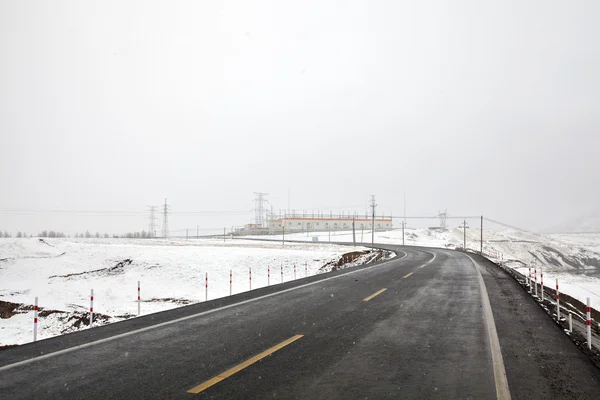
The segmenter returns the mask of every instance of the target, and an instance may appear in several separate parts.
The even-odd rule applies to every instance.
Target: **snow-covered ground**
[[[233,294],[249,290],[249,272],[252,271],[252,289],[268,285],[268,268],[270,268],[270,284],[280,284],[282,267],[284,281],[294,280],[294,264],[297,278],[316,274],[322,266],[353,249],[342,246],[306,243],[286,244],[241,240],[223,240],[65,239],[0,239],[0,301],[24,304],[9,318],[0,319],[0,345],[25,343],[32,340],[33,311],[26,309],[34,304],[34,298],[38,297],[41,311],[63,311],[40,318],[38,338],[48,338],[77,328],[68,319],[74,315],[83,316],[89,309],[90,290],[94,289],[94,312],[109,316],[108,320],[99,323],[111,322],[137,315],[137,282],[141,281],[142,315],[205,300],[205,278],[208,273],[208,300],[229,295],[229,275],[231,270],[233,277]]]
[[[25,343],[32,339],[33,312],[29,309],[37,295],[41,311],[62,311],[41,318],[39,337],[44,338],[61,334],[78,327],[68,318],[85,315],[89,307],[90,289],[94,289],[94,311],[109,317],[103,323],[117,321],[137,314],[137,280],[141,281],[142,315],[205,300],[205,273],[209,280],[208,299],[229,295],[229,270],[233,272],[233,294],[249,290],[248,268],[252,268],[252,288],[267,286],[267,270],[271,269],[271,284],[280,283],[282,265],[285,282],[293,278],[295,264],[298,278],[317,273],[321,267],[353,249],[329,244],[329,232],[286,235],[286,240],[298,240],[306,243],[265,242],[240,239],[224,241],[220,240],[68,239],[0,239],[0,301],[24,304],[10,318],[0,319],[0,345]],[[484,250],[501,253],[507,265],[523,273],[534,260],[544,268],[544,284],[553,288],[555,278],[559,278],[561,291],[584,302],[590,296],[594,308],[600,307],[600,234],[559,234],[541,235],[510,230],[484,232]],[[425,229],[405,229],[405,244],[447,248],[462,247],[463,231],[459,229],[440,231]],[[402,230],[375,233],[376,243],[402,244]],[[467,246],[479,250],[479,229],[467,229]],[[337,232],[331,235],[331,242],[352,242],[352,232]],[[357,232],[356,242],[370,243],[371,231]],[[281,240],[281,235],[257,237]],[[319,243],[312,243],[316,236]]]
[[[536,234],[508,229],[500,231],[484,230],[484,250],[501,254],[506,265],[527,274],[529,265],[535,262],[538,267],[544,267],[544,285],[553,288],[558,277],[561,291],[585,303],[589,296],[593,307],[598,309],[600,305],[600,234],[595,233],[585,234]],[[405,229],[405,244],[410,245],[430,247],[453,248],[463,246],[463,230],[457,228],[444,231],[425,229]],[[314,236],[321,242],[353,242],[352,231],[340,231],[330,236],[328,232],[287,234],[286,240],[312,241]],[[402,230],[375,232],[375,243],[402,244]],[[467,247],[479,252],[481,229],[468,228],[466,237]],[[371,243],[371,231],[356,231],[356,242]],[[273,239],[282,239],[281,235],[268,236]]]

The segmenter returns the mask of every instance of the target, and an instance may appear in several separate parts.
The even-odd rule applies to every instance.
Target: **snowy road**
[[[442,249],[404,248],[389,245],[385,248],[400,249],[398,258],[377,265],[334,272],[210,301],[0,351],[0,392],[7,398],[33,398],[40,394],[48,398],[298,398],[339,399],[358,398],[462,398],[497,399],[505,388],[501,374],[505,371],[512,398],[600,398],[600,372],[503,271],[478,257]],[[501,353],[495,353],[495,338],[500,346]]]

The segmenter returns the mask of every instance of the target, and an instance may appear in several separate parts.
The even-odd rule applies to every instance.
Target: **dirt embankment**
[[[378,250],[373,251],[369,250],[364,251],[355,251],[343,254],[338,260],[334,260],[327,263],[320,268],[319,267],[319,272],[324,272],[335,271],[349,267],[360,265],[364,265],[379,261],[390,257],[391,252]]]

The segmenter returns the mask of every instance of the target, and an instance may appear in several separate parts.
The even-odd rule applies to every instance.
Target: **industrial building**
[[[282,233],[285,227],[285,233],[306,232],[331,231],[332,232],[346,230],[352,230],[354,224],[354,229],[359,230],[371,230],[373,227],[373,218],[368,216],[344,215],[332,216],[297,214],[292,214],[276,219],[272,219],[268,221],[268,233],[273,234]],[[392,217],[386,218],[382,216],[375,218],[374,222],[375,226],[375,230],[388,230],[392,229]]]

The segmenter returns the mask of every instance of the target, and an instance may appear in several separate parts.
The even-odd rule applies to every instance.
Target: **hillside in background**
[[[551,233],[600,233],[600,211],[588,214],[569,221],[564,222],[560,224],[551,227],[551,228],[546,230],[546,232]]]

